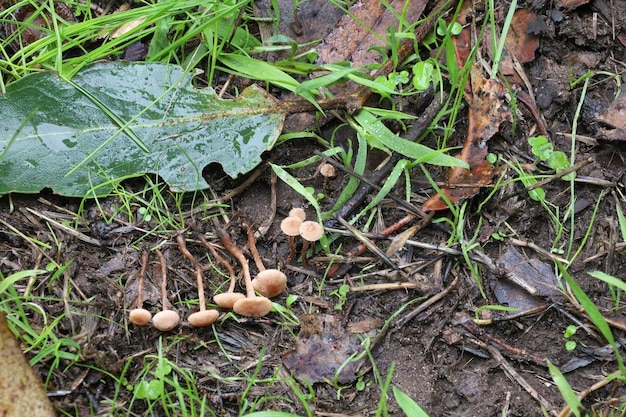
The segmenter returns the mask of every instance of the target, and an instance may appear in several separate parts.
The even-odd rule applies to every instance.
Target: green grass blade
[[[615,342],[615,339],[609,326],[602,314],[576,282],[563,265],[559,264],[559,269],[566,280],[576,298],[582,306],[594,324],[611,346],[615,353],[619,368],[623,375],[626,375],[626,371],[621,354]]]
[[[36,275],[47,273],[47,271],[43,270],[23,270],[25,271],[20,271],[10,275],[0,281],[0,294],[3,294],[8,288],[12,286],[21,279],[27,278]]]
[[[549,370],[553,380],[557,386],[563,398],[567,404],[570,408],[573,414],[577,417],[581,417],[581,411],[584,409],[580,401],[570,385],[559,369],[555,366],[548,360],[547,363]]]
[[[393,387],[392,390],[396,401],[407,417],[428,417],[428,415],[413,399],[403,392],[395,387]]]

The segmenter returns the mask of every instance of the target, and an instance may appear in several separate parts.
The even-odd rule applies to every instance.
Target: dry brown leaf
[[[586,4],[589,3],[589,0],[562,0],[558,2],[558,8],[561,9],[572,10],[578,8],[578,7]]]
[[[489,185],[498,170],[485,161],[488,151],[487,142],[499,129],[501,123],[505,121],[512,122],[512,114],[506,102],[507,87],[500,81],[495,79],[486,79],[483,75],[480,65],[474,64],[471,73],[471,79],[472,93],[465,96],[469,104],[468,119],[468,135],[462,151],[459,158],[470,165],[470,169],[455,167],[450,170],[446,187],[442,187],[442,191],[451,203],[456,203],[473,196],[478,192],[481,186]],[[443,210],[448,208],[447,203],[439,194],[435,194],[423,204],[423,211],[430,211]]]
[[[284,365],[301,381],[313,384],[320,382],[337,380],[340,384],[347,384],[354,380],[362,362],[361,360],[347,362],[349,358],[364,350],[358,337],[347,329],[340,317],[327,314],[309,314],[301,318],[301,328],[296,341],[296,350],[289,352],[284,358]]]
[[[614,130],[602,129],[601,133],[603,138],[615,140],[626,140],[626,90],[622,89],[619,95],[607,109],[596,118],[606,124],[615,128]]]
[[[355,3],[339,22],[333,31],[325,38],[323,43],[317,48],[318,56],[318,63],[334,63],[348,60],[352,61],[352,66],[357,67],[378,62],[380,54],[370,48],[378,46],[384,46],[384,39],[388,38],[388,32],[391,25],[398,29],[398,20],[390,10],[380,0],[364,0]],[[428,2],[424,0],[412,0],[408,6],[405,17],[408,22],[418,21]],[[395,0],[390,2],[393,9],[399,14],[403,12],[405,0]]]
[[[46,394],[41,382],[26,360],[16,340],[8,327],[5,313],[0,312],[0,417],[55,417],[55,411]]]

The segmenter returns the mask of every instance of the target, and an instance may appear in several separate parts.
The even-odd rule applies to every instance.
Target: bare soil
[[[305,206],[311,219],[315,212],[291,188],[277,181],[277,217],[257,243],[267,265],[279,265],[288,275],[288,289],[274,300],[283,306],[289,293],[300,297],[290,308],[301,320],[313,312],[345,337],[356,338],[375,331],[371,352],[383,380],[393,366],[392,384],[417,401],[432,416],[540,416],[542,406],[555,416],[565,404],[544,363],[545,358],[562,367],[574,360],[589,360],[565,374],[574,391],[584,391],[618,368],[613,357],[598,350],[606,345],[570,298],[553,294],[531,297],[524,292],[513,300],[514,286],[495,293],[514,266],[501,257],[512,245],[511,237],[547,250],[554,246],[567,249],[567,240],[556,238],[558,231],[539,203],[530,199],[516,181],[481,206],[488,190],[475,197],[467,207],[466,238],[476,235],[486,256],[500,269],[498,274],[481,265],[479,277],[473,277],[462,257],[407,245],[392,258],[404,273],[396,273],[369,251],[363,254],[372,260],[327,277],[328,261],[319,251],[309,263],[283,264],[290,248],[277,225],[293,206]],[[141,250],[160,246],[166,257],[170,277],[168,298],[183,317],[196,310],[197,292],[192,264],[179,253],[173,234],[155,230],[155,220],[130,223],[121,215],[103,218],[102,209],[111,216],[119,201],[83,202],[44,193],[37,196],[16,195],[0,199],[0,268],[3,274],[44,267],[51,259],[69,268],[55,280],[38,278],[31,290],[50,321],[62,316],[55,329],[56,335],[77,341],[81,349],[80,363],[37,362],[36,369],[45,379],[51,366],[58,366],[46,385],[55,406],[69,415],[125,415],[133,392],[119,386],[114,376],[132,383],[144,367],[144,355],[155,353],[161,337],[167,359],[194,372],[198,390],[218,416],[238,416],[244,394],[248,403],[268,395],[273,397],[258,408],[306,413],[286,382],[258,382],[250,388],[242,377],[252,375],[264,354],[257,379],[289,375],[284,363],[297,346],[299,328],[274,313],[260,319],[227,318],[209,329],[195,329],[185,323],[165,335],[151,327],[139,328],[127,323],[127,313],[136,297],[135,276],[140,267]],[[534,6],[545,26],[539,31],[540,43],[535,59],[524,67],[555,148],[569,153],[571,128],[582,87],[571,88],[568,82],[589,70],[619,73],[625,82],[626,58],[625,38],[626,2],[594,0],[575,9],[550,9],[550,3]],[[597,139],[605,127],[596,118],[612,104],[617,86],[607,75],[594,77],[584,100],[577,133],[589,138],[577,143],[577,162],[592,159],[577,174],[607,181],[609,185],[576,183],[574,248],[587,241],[568,271],[604,314],[624,324],[624,303],[613,304],[607,287],[586,273],[595,269],[623,278],[625,265],[615,208],[623,193],[626,150],[622,142]],[[380,400],[380,384],[367,357],[356,372],[339,386],[330,381],[314,383],[312,405],[315,415],[374,416]],[[226,202],[231,221],[227,230],[240,247],[246,247],[244,220],[258,226],[271,217],[271,170],[263,163],[258,178]],[[217,243],[211,217],[220,211],[185,211],[187,245],[205,267],[207,298],[225,289],[224,277],[214,272],[196,236],[199,231]],[[490,151],[527,164],[534,160],[525,141],[536,123],[522,105],[522,114],[513,131],[509,125],[489,142]],[[292,171],[302,182],[327,196],[320,203],[327,209],[350,178],[345,172],[326,182],[311,167]],[[282,165],[299,161],[324,148],[308,140],[293,140],[267,153],[266,160]],[[624,404],[625,389],[616,382],[591,392],[583,401],[588,410],[607,413],[618,398]],[[536,312],[512,318],[505,312],[479,312],[478,316],[493,323],[478,327],[472,320],[479,306],[503,304],[498,297],[538,308]],[[151,254],[143,305],[155,313],[161,306],[157,257]],[[450,235],[445,223],[428,223],[413,235],[411,240],[444,247]],[[223,196],[245,182],[248,177],[231,180],[215,165],[204,170],[216,196]],[[343,283],[353,286],[409,281],[418,289],[351,291],[342,306],[336,292]],[[391,226],[408,212],[389,198],[373,222],[375,231]],[[544,186],[549,204],[564,211],[569,201],[569,182],[556,180]],[[414,170],[412,203],[418,208],[434,191],[425,185],[422,170]],[[532,248],[516,246],[526,265],[532,260],[553,270],[551,257]],[[47,220],[71,221],[80,209],[84,213],[77,230],[94,241],[86,242]],[[332,253],[344,254],[359,243],[353,236],[344,236],[331,243]],[[578,326],[575,351],[566,351],[563,332],[570,323]],[[461,116],[452,145],[463,145],[465,122]],[[131,415],[145,415],[145,403],[139,399],[132,404]],[[389,415],[404,415],[390,394]],[[30,311],[32,327],[44,327],[42,316]],[[141,190],[140,179],[127,183],[129,190]],[[184,204],[184,211],[198,205],[189,197]],[[445,180],[445,171],[431,171],[437,180]],[[617,340],[625,338],[623,330],[613,328]],[[498,230],[509,235],[502,240],[493,239]],[[392,193],[401,198],[405,191],[399,188]],[[384,252],[390,241],[378,241]],[[481,280],[485,296],[480,293],[477,278]],[[152,410],[151,415],[164,415],[162,410]],[[393,316],[404,304],[411,302],[403,311]],[[33,245],[30,238],[46,245]]]

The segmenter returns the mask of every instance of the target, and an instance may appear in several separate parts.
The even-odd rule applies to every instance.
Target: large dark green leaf
[[[12,192],[35,193],[46,187],[66,196],[94,196],[107,194],[118,180],[148,173],[158,174],[176,191],[203,189],[209,187],[201,175],[202,168],[213,162],[220,163],[227,174],[234,177],[251,170],[259,163],[261,153],[271,148],[282,129],[284,115],[274,101],[258,88],[250,86],[235,100],[218,99],[210,89],[195,89],[191,84],[192,76],[175,65],[120,62],[96,64],[82,70],[68,82],[61,79],[56,73],[44,72],[25,77],[8,86],[6,94],[0,98],[0,195]]]

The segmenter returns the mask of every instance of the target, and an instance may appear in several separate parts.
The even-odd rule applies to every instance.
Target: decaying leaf
[[[249,171],[261,162],[260,154],[271,148],[282,129],[285,116],[272,98],[256,87],[247,88],[237,100],[221,100],[209,89],[200,90],[191,87],[192,76],[176,65],[133,62],[98,63],[82,70],[68,82],[61,79],[56,73],[44,72],[27,76],[9,85],[5,95],[0,96],[0,113],[3,117],[3,125],[0,129],[0,195],[11,192],[36,193],[46,186],[65,196],[90,196],[105,195],[122,179],[148,173],[158,174],[176,191],[205,189],[209,186],[202,177],[203,166],[217,161],[227,174],[234,177]]]
[[[509,246],[505,252],[501,255],[497,262],[500,267],[507,272],[509,279],[500,279],[492,283],[494,294],[500,304],[516,308],[520,311],[530,310],[546,303],[546,297],[552,302],[562,295],[559,289],[559,284],[552,266],[535,259],[529,259],[523,256],[521,252],[513,246]],[[531,294],[520,286],[512,282],[525,282],[529,287],[537,290],[535,294]]]
[[[360,67],[367,64],[377,63],[380,56],[372,47],[384,47],[384,41],[388,36],[389,28],[393,25],[397,30],[399,26],[396,14],[401,15],[406,2],[402,0],[393,0],[388,3],[377,0],[363,0],[353,4],[346,15],[341,19],[333,31],[325,38],[323,43],[317,48],[319,63],[334,63],[347,60],[351,61],[353,67]],[[405,15],[406,22],[412,22],[418,21],[428,2],[423,0],[413,0],[408,3]]]
[[[39,379],[23,355],[18,343],[8,327],[5,313],[0,311],[0,416],[7,417],[55,417],[55,412]]]
[[[469,104],[468,119],[468,134],[463,148],[459,158],[470,166],[470,170],[459,167],[454,167],[450,170],[446,186],[442,187],[442,191],[451,203],[457,203],[478,193],[480,187],[491,183],[493,176],[497,173],[497,169],[491,166],[486,160],[488,152],[487,142],[499,129],[501,123],[505,121],[512,122],[512,113],[506,102],[507,87],[498,80],[485,78],[479,65],[475,64],[472,69],[471,76],[471,93],[465,95]],[[435,194],[423,204],[423,211],[442,210],[449,207],[440,194]]]
[[[287,368],[294,373],[295,377],[304,382],[307,381],[312,384],[325,381],[336,381],[342,384],[347,384],[354,380],[362,362],[357,356],[363,349],[358,337],[345,328],[340,317],[322,314],[310,314],[301,318],[301,329],[297,337],[296,350],[288,353],[284,358],[284,363]]]
[[[535,52],[539,46],[539,38],[536,34],[530,33],[529,28],[538,18],[536,14],[529,9],[518,9],[514,14],[509,31],[505,40],[505,54],[500,64],[500,69],[503,75],[507,77],[508,81],[517,85],[523,85],[523,81],[515,69],[514,60],[517,60],[521,64],[527,63],[533,61],[535,57]],[[486,45],[492,45],[491,41],[486,43]]]
[[[599,135],[604,139],[615,140],[626,140],[626,89],[622,88],[618,96],[606,110],[598,116],[598,120],[606,124],[615,128],[612,130],[602,128]]]
[[[589,3],[589,0],[562,0],[557,2],[558,8],[560,9],[573,10],[581,6]]]

